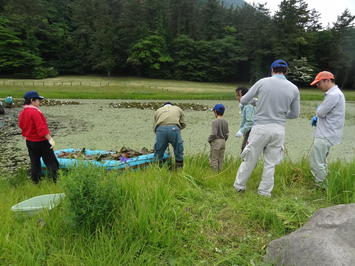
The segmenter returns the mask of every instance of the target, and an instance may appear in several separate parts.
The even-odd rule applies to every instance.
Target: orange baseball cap
[[[335,79],[334,75],[330,72],[326,71],[321,71],[323,72],[319,72],[316,76],[313,82],[309,84],[312,86],[319,82],[320,80],[331,79]]]

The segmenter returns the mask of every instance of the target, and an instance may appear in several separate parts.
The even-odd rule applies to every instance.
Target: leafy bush
[[[88,168],[80,167],[63,176],[63,184],[66,196],[67,205],[70,215],[75,227],[94,232],[99,227],[110,227],[112,224],[118,212],[118,206],[120,206],[119,197],[120,193],[115,179],[108,177],[102,169],[98,169],[91,167]]]
[[[40,67],[35,67],[32,73],[32,77],[38,79],[40,79],[52,77],[56,77],[58,74],[58,72],[52,67],[48,67],[38,66]]]
[[[313,79],[315,75],[315,70],[314,66],[311,65],[306,57],[302,57],[299,59],[295,59],[291,62],[290,63],[290,69],[289,78],[295,83],[299,85],[308,85]]]

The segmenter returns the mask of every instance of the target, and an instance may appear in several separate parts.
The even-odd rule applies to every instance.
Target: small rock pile
[[[43,99],[41,102],[41,106],[50,106],[67,105],[79,105],[80,103],[76,101],[66,100],[61,100],[47,99]],[[13,100],[15,101],[14,102],[13,107],[22,107],[25,100],[17,98]]]
[[[114,108],[130,108],[141,109],[156,110],[161,107],[163,106],[164,102],[121,102],[119,103],[111,103],[110,102],[109,107]],[[184,110],[203,111],[207,111],[211,109],[211,108],[205,105],[198,104],[192,103],[178,103],[177,106]]]

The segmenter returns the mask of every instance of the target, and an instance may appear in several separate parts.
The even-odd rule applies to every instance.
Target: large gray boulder
[[[318,265],[327,266],[355,266],[355,204],[344,204],[318,210],[304,226],[296,231],[286,236],[271,242],[268,246],[265,258],[266,262],[276,265],[303,266],[314,266]]]

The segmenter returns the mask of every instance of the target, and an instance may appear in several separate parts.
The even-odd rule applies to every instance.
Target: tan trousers
[[[226,141],[223,139],[216,139],[210,143],[211,147],[210,154],[210,165],[212,169],[219,172],[222,169],[223,165],[224,155],[225,149],[225,145]]]

